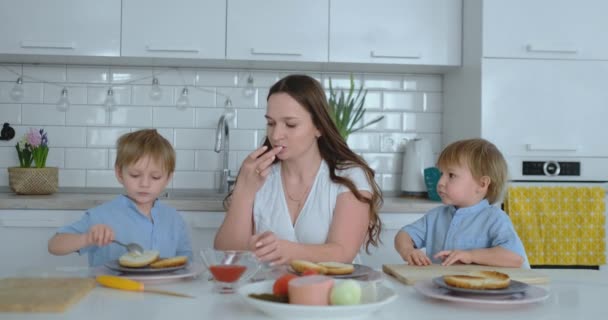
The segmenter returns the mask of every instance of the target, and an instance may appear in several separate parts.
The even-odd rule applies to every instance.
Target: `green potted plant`
[[[351,133],[358,131],[382,120],[385,116],[380,116],[368,122],[363,122],[363,117],[366,111],[364,107],[367,90],[363,90],[363,84],[356,91],[353,74],[350,74],[350,85],[346,95],[344,90],[333,89],[331,77],[329,80],[329,94],[328,101],[330,109],[330,114],[341,135],[346,141]]]
[[[19,194],[50,194],[56,192],[58,188],[58,167],[46,167],[46,161],[49,151],[47,133],[42,129],[38,130],[30,129],[20,140],[15,147],[16,148],[20,167],[8,167],[9,179],[9,185],[13,191]]]

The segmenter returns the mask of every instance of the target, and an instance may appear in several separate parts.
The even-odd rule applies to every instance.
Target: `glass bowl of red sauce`
[[[225,250],[218,250],[211,248],[207,248],[200,251],[203,262],[213,277],[214,285],[214,291],[220,293],[234,293],[237,287],[248,280],[258,272],[262,265],[253,252],[249,251]]]

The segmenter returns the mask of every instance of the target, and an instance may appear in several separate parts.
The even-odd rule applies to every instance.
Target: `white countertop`
[[[530,319],[568,319],[599,319],[604,318],[606,299],[608,295],[608,282],[600,276],[599,272],[587,270],[541,270],[550,276],[552,282],[544,287],[550,291],[550,297],[543,302],[521,305],[485,305],[470,303],[449,302],[425,297],[416,292],[413,287],[404,285],[385,275],[387,285],[391,286],[398,294],[397,300],[367,318],[372,319],[489,319],[497,320]],[[250,307],[235,294],[217,294],[211,292],[211,284],[204,275],[195,280],[164,284],[148,285],[152,287],[195,295],[195,299],[180,298],[146,293],[129,292],[97,287],[64,314],[0,313],[0,319],[144,319],[148,320],[227,319],[269,319],[266,315]]]
[[[97,206],[116,197],[121,191],[112,189],[100,189],[79,191],[73,190],[59,192],[51,195],[19,195],[9,192],[0,192],[0,210],[13,209],[35,209],[58,210],[86,210]],[[196,211],[219,212],[224,211],[222,204],[225,195],[215,193],[188,191],[175,191],[168,196],[160,200],[180,211]],[[384,204],[381,209],[381,213],[425,213],[431,209],[442,204],[426,199],[385,195]]]

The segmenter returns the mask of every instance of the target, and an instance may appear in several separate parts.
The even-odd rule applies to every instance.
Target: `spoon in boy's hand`
[[[117,244],[126,248],[129,253],[133,253],[137,255],[142,255],[144,250],[143,249],[140,245],[135,243],[131,243],[125,244],[120,242],[116,240],[113,240],[111,241]]]

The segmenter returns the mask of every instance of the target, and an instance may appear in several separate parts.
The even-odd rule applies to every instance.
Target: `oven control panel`
[[[580,176],[580,162],[569,162],[547,161],[523,161],[522,168],[522,174],[525,176]]]

